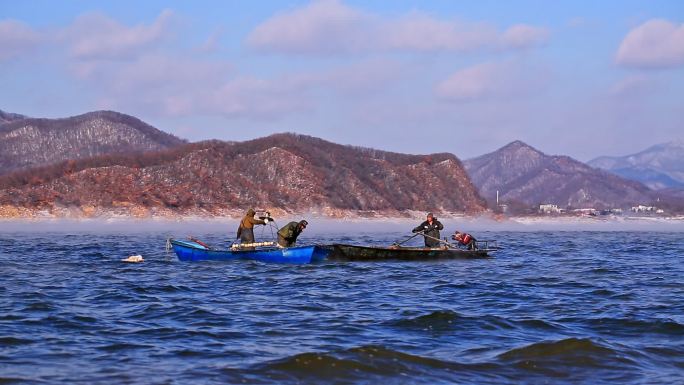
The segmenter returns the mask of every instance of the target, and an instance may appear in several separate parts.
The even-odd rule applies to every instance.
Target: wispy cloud
[[[259,75],[215,55],[204,55],[219,50],[220,29],[215,29],[202,46],[188,47],[194,54],[188,56],[178,44],[178,31],[173,27],[178,15],[166,9],[147,23],[126,24],[105,14],[91,13],[80,15],[69,25],[53,30],[51,34],[37,32],[23,24],[4,22],[0,27],[12,32],[0,36],[13,41],[43,42],[53,46],[49,53],[57,58],[54,63],[64,63],[74,79],[92,90],[98,107],[171,117],[209,115],[260,121],[279,119],[291,115],[303,115],[332,104],[351,110],[376,98],[381,98],[391,112],[397,99],[390,93],[402,87],[412,93],[420,92],[425,98],[420,103],[428,105],[434,101],[431,82],[420,79],[422,71],[417,64],[386,54],[392,52],[419,52],[523,49],[545,43],[549,35],[545,29],[519,24],[500,32],[490,24],[438,19],[426,13],[415,11],[393,18],[384,18],[334,0],[322,0],[272,17],[253,30],[247,41],[249,45],[266,51],[311,54],[344,54],[367,53],[369,57],[338,63]],[[486,64],[454,75],[438,87],[437,96],[444,99],[459,100],[501,97],[520,86],[513,79],[506,64]]]
[[[384,50],[429,51],[468,51],[491,45],[498,39],[498,33],[494,27],[485,23],[471,23],[441,20],[424,13],[414,12],[395,20],[382,20],[378,35],[374,37],[377,41],[378,48]]]
[[[637,74],[635,75],[630,75],[620,80],[613,85],[610,90],[610,95],[618,97],[636,97],[648,95],[650,94],[658,88],[658,84],[656,80],[649,76],[642,74]]]
[[[337,0],[322,0],[313,2],[303,7],[274,16],[256,27],[247,39],[247,46],[261,51],[288,54],[336,54],[399,51],[427,52],[442,51],[468,51],[482,49],[522,49],[537,46],[546,42],[550,32],[545,28],[522,24],[514,25],[502,32],[491,24],[439,19],[427,13],[415,11],[396,18],[388,18],[349,6]]]
[[[372,23],[369,16],[353,8],[347,6],[335,0],[324,0],[314,2],[302,8],[292,11],[275,15],[254,29],[247,39],[248,45],[259,50],[286,53],[303,53],[324,54],[347,53],[367,49],[370,42],[367,37],[371,31]]]
[[[502,46],[517,49],[523,49],[541,45],[546,43],[548,41],[550,33],[546,28],[532,26],[524,24],[517,24],[507,29],[502,35],[501,38]]]
[[[173,12],[165,9],[152,24],[147,25],[143,24],[132,26],[126,26],[103,14],[97,13],[86,14],[77,18],[74,23],[62,32],[62,38],[68,43],[70,55],[79,59],[117,59],[130,58],[143,52],[149,47],[154,45],[172,33],[170,26],[173,16]]]
[[[342,95],[350,96],[374,94],[386,90],[394,85],[402,83],[412,70],[405,64],[395,60],[374,58],[374,59],[360,61],[352,64],[329,69],[313,77],[319,85]]]
[[[55,43],[66,47],[66,63],[71,73],[77,80],[91,86],[97,96],[98,107],[165,116],[189,116],[195,114],[207,114],[233,116],[251,111],[257,114],[264,111],[271,114],[271,104],[264,98],[258,99],[265,107],[261,109],[251,106],[254,99],[250,94],[250,87],[237,81],[240,77],[234,65],[222,59],[208,58],[200,55],[216,49],[220,31],[216,30],[202,46],[196,47],[194,55],[186,55],[163,49],[164,43],[173,37],[172,25],[176,14],[169,10],[164,10],[150,24],[125,25],[103,14],[87,14],[79,16],[72,24],[60,30]],[[263,89],[252,83],[255,93],[264,93]],[[241,97],[242,105],[234,102]]]
[[[0,61],[16,57],[32,49],[41,42],[41,34],[22,22],[14,20],[0,20]]]
[[[507,61],[505,62],[491,62],[479,64],[459,70],[454,73],[435,87],[435,94],[443,100],[455,102],[464,102],[491,99],[497,99],[518,98],[522,96],[527,96],[541,89],[545,83],[547,77],[543,70],[527,68],[518,63]],[[532,70],[535,76],[531,75]]]
[[[222,29],[217,29],[209,35],[205,41],[196,48],[197,51],[201,53],[210,53],[217,52],[220,47],[220,40],[223,34]]]
[[[309,82],[306,77],[286,76],[275,79],[268,79],[249,77],[238,77],[228,82],[210,96],[204,105],[212,110],[209,112],[218,113],[229,118],[244,117],[254,119],[272,119],[299,112],[311,111],[315,106],[308,94]]]
[[[664,68],[675,67],[684,65],[684,24],[678,24],[662,19],[651,19],[640,25],[629,32],[621,43],[616,56],[617,63],[626,67],[649,68]]]
[[[309,109],[312,105],[308,91],[313,84],[311,76],[286,75],[273,78],[260,78],[240,73],[230,62],[214,61],[157,53],[143,55],[133,60],[121,62],[107,61],[94,61],[78,62],[74,64],[74,74],[81,80],[93,85],[100,97],[99,102],[100,107],[165,116],[190,116],[199,114],[258,120],[268,120]]]

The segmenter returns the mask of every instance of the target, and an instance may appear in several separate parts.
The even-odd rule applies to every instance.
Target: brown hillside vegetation
[[[58,207],[93,208],[97,211],[123,207],[179,213],[200,213],[219,214],[228,210],[238,210],[254,206],[279,209],[290,212],[349,210],[395,213],[409,210],[461,212],[475,213],[484,210],[484,203],[469,180],[459,160],[452,154],[408,155],[340,145],[312,137],[290,134],[278,134],[269,137],[238,143],[212,141],[185,145],[169,150],[133,155],[111,155],[61,163],[24,172],[19,172],[0,177],[0,205],[50,211]]]

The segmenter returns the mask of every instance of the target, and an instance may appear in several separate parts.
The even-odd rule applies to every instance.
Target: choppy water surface
[[[367,384],[514,383],[671,384],[684,382],[684,242],[682,233],[580,232],[480,233],[478,237],[498,239],[505,248],[492,259],[427,262],[327,263],[300,266],[265,264],[250,261],[184,263],[168,257],[164,250],[165,234],[1,233],[0,242],[0,383],[245,383],[258,384],[313,383]],[[403,234],[387,233],[352,239],[341,234],[302,238],[312,242],[391,243]],[[120,259],[139,252],[147,260],[141,264],[123,264]],[[219,234],[196,234],[210,242],[221,243]]]

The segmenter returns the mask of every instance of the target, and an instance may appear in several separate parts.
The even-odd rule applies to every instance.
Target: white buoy
[[[143,262],[144,260],[142,256],[140,255],[133,255],[121,260],[124,262],[135,263]]]

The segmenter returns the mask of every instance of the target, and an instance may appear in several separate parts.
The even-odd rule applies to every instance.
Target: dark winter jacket
[[[301,234],[302,230],[299,222],[293,222],[290,222],[281,228],[278,232],[278,242],[281,246],[286,247],[292,247],[296,243],[297,237]]]
[[[440,239],[440,230],[443,230],[443,225],[439,221],[435,219],[431,224],[427,221],[425,221],[415,228],[413,229],[413,233],[422,232],[429,237],[425,237],[425,247],[436,247],[440,245],[440,243],[437,239]],[[428,238],[431,237],[436,239]]]

